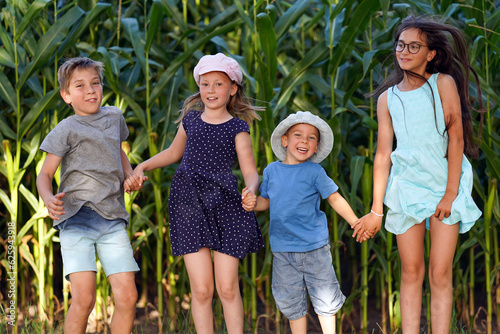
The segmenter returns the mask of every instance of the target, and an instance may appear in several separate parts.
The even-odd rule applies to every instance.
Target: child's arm
[[[387,185],[391,164],[390,156],[392,151],[394,136],[394,132],[392,124],[392,120],[387,105],[387,92],[384,92],[379,98],[377,104],[378,132],[377,145],[377,149],[374,161],[373,178],[373,201],[371,210],[379,215],[383,213],[383,201]],[[373,236],[380,230],[383,217],[370,213],[360,219],[360,223],[355,227],[354,236],[358,235],[357,240],[358,240],[363,229],[367,231]]]
[[[354,227],[358,219],[357,217],[348,203],[337,191],[331,194],[327,199],[329,203],[336,212],[347,221],[350,226]]]
[[[250,136],[248,132],[240,132],[235,139],[235,146],[238,158],[240,169],[242,173],[247,190],[256,195],[258,189],[259,183],[259,176],[257,171],[252,148],[252,144]]]
[[[144,172],[167,166],[178,161],[183,155],[186,143],[187,136],[182,124],[181,124],[173,141],[169,148],[159,153],[147,160],[139,164],[133,171],[133,173],[125,182],[127,186],[133,188],[135,181],[141,188],[143,183],[147,178],[145,180]]]
[[[446,191],[443,197],[437,207],[434,216],[441,220],[450,216],[452,204],[458,193],[464,148],[462,120],[460,101],[455,81],[450,75],[440,74],[437,80],[438,89],[440,93],[445,121],[447,127],[448,139],[448,175]]]
[[[247,211],[264,211],[268,209],[269,209],[269,199],[266,199],[260,196],[257,197],[256,195],[252,193],[246,188],[245,187],[242,191],[242,200],[243,208]]]
[[[53,177],[55,173],[61,162],[62,158],[50,153],[48,153],[45,159],[44,163],[40,172],[37,178],[36,183],[38,190],[39,194],[44,202],[49,214],[50,218],[55,220],[59,220],[59,216],[65,214],[64,208],[64,204],[62,200],[66,193],[59,193],[53,196],[53,190],[52,183]]]
[[[130,194],[132,190],[133,191],[138,191],[142,186],[143,182],[148,180],[148,176],[143,176],[142,179],[133,174],[133,171],[131,165],[125,152],[122,148],[121,151],[121,162],[125,180],[124,183],[124,191]]]

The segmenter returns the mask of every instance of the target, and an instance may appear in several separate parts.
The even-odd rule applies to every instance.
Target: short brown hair
[[[73,72],[77,69],[94,69],[99,76],[101,83],[103,80],[103,74],[102,74],[104,66],[103,62],[95,61],[86,57],[75,57],[69,59],[63,63],[60,67],[58,71],[58,80],[61,90],[67,91],[69,87],[69,83]]]

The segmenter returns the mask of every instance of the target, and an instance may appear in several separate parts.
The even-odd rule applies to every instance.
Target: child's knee
[[[238,297],[240,292],[239,290],[239,286],[232,284],[227,284],[225,285],[217,286],[217,291],[220,298],[224,300],[233,300]]]
[[[79,294],[77,295],[73,295],[71,301],[71,307],[76,311],[79,313],[85,313],[88,315],[91,313],[94,307],[96,301],[96,297],[95,294]]]
[[[193,298],[201,302],[206,301],[211,301],[213,297],[214,293],[214,288],[206,285],[200,286],[195,286],[191,285],[191,290]]]

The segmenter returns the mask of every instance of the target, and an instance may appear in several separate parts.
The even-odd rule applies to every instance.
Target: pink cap
[[[226,73],[231,80],[241,85],[242,79],[242,73],[240,68],[237,62],[233,58],[228,57],[221,53],[217,53],[216,55],[209,55],[203,56],[195,67],[193,73],[196,82],[199,87],[200,83],[200,76],[206,73],[217,71]]]

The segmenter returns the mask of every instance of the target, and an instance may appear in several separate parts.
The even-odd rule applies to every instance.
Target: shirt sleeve
[[[120,110],[120,140],[121,142],[126,141],[129,135],[129,131],[125,120],[123,115]]]
[[[315,184],[315,186],[323,199],[327,198],[328,197],[332,194],[338,191],[338,187],[331,178],[327,175],[325,169],[324,171],[323,167],[319,166]]]
[[[68,141],[67,120],[63,120],[53,129],[49,133],[43,141],[40,147],[40,150],[57,156],[62,158],[71,150],[71,146]]]
[[[268,189],[269,171],[267,167],[264,170],[263,174],[263,178],[262,183],[259,189],[260,195],[262,197],[269,200]]]

